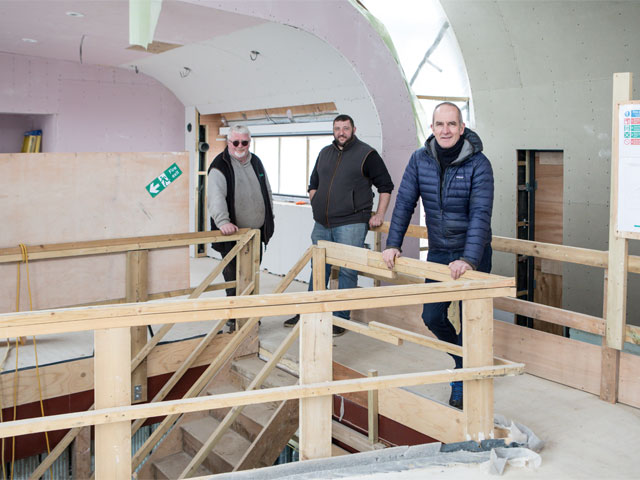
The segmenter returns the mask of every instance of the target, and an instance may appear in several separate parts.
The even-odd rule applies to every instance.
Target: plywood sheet
[[[618,392],[619,402],[639,408],[640,408],[640,356],[628,353],[621,352],[620,357],[619,389]]]
[[[0,177],[4,180],[0,195],[0,223],[2,231],[0,247],[14,247],[21,243],[33,245],[175,233],[188,231],[188,155],[184,153],[48,153],[44,154],[0,154]],[[34,310],[125,297],[125,253],[87,257],[36,261],[29,264]],[[156,292],[189,287],[188,247],[151,252],[149,259],[149,291]],[[0,313],[16,311],[17,274],[15,264],[0,265]],[[154,198],[150,196],[144,187],[175,162],[184,173]],[[25,268],[23,264],[21,277],[22,289],[20,310],[29,310]]]
[[[512,361],[525,363],[525,372],[569,386],[598,395],[600,387],[601,355],[601,350],[599,346],[499,321],[494,321],[494,355]]]

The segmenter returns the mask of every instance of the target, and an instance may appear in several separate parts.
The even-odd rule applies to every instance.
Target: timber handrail
[[[437,371],[399,374],[296,385],[212,395],[146,404],[98,409],[87,412],[79,412],[5,422],[0,426],[0,438],[78,427],[109,424],[165,415],[169,412],[179,414],[261,403],[314,397],[372,390],[462,381],[480,380],[502,376],[521,375],[524,371],[524,365],[520,363],[479,367],[471,367],[454,370],[449,369]]]
[[[257,317],[251,319],[245,324],[241,326],[230,344],[222,351],[182,398],[190,398],[201,394],[209,382],[227,361],[242,341],[248,334],[258,321]],[[132,462],[133,468],[137,468],[151,451],[157,443],[161,441],[164,435],[178,419],[177,415],[166,417],[152,434],[134,455]],[[301,258],[275,288],[274,293],[278,294],[284,292],[290,285],[296,276],[309,261],[311,258],[312,247],[309,247]],[[144,420],[141,419],[134,422],[134,426],[143,424]],[[284,346],[289,338],[293,342],[288,336],[282,344]],[[221,437],[225,430],[220,432]],[[286,349],[282,352],[282,356],[285,353]],[[298,328],[295,329],[297,336]],[[161,398],[153,401],[164,399],[164,397]],[[224,322],[223,318],[220,322]]]
[[[492,250],[508,253],[519,254],[583,265],[604,268],[608,268],[608,255],[606,251],[526,240],[493,235],[492,240]],[[410,225],[405,236],[416,238],[428,239],[427,227],[422,226]],[[640,256],[628,255],[628,271],[634,273],[640,273]],[[374,233],[389,233],[389,221],[378,227],[371,229]]]
[[[0,335],[10,336],[13,330],[36,334],[91,330],[100,325],[101,332],[99,345],[96,335],[96,357],[99,351],[103,358],[110,346],[111,332],[122,338],[118,332],[133,326],[163,323],[179,323],[211,319],[249,318],[223,350],[181,400],[154,402],[150,404],[96,409],[91,411],[0,424],[0,437],[40,431],[123,422],[156,416],[166,416],[164,426],[159,427],[135,454],[131,465],[135,468],[144,459],[158,439],[162,437],[180,414],[229,406],[233,407],[252,403],[314,397],[348,392],[373,390],[413,385],[446,382],[453,380],[469,381],[474,380],[486,381],[494,377],[523,373],[523,364],[479,365],[476,358],[470,367],[453,372],[449,370],[384,376],[376,378],[314,383],[309,378],[304,385],[213,396],[197,397],[261,317],[297,313],[319,314],[325,320],[330,311],[455,300],[469,300],[468,316],[476,321],[472,310],[490,321],[491,298],[515,295],[514,279],[484,274],[482,278],[426,284],[326,291],[301,292],[294,294],[281,293],[229,298],[188,299],[157,303],[142,303],[7,314],[0,315]],[[353,254],[333,244],[310,248],[275,291],[282,292],[295,276],[294,270],[302,268],[312,256],[329,261]],[[424,270],[424,262],[406,259],[409,268],[414,261],[420,275],[439,274],[438,267],[430,264]],[[368,252],[363,265],[375,272],[384,268],[379,265],[378,253]],[[466,425],[473,431],[484,431],[488,417],[484,415]],[[311,325],[309,316],[301,318],[301,325]],[[314,277],[325,270],[320,268],[314,270]],[[107,461],[102,453],[101,462]]]
[[[225,323],[225,318],[217,322],[207,335],[202,338],[196,347],[169,379],[152,400],[157,402],[164,399],[171,389],[182,377],[209,344]],[[189,299],[198,298],[209,286],[214,279],[219,276],[225,266],[237,255],[239,251],[253,239],[255,235],[260,235],[258,230],[243,229],[243,233],[237,240],[236,244],[210,273],[197,287],[188,289]],[[74,428],[69,431],[39,465],[30,476],[30,480],[35,480],[41,477],[79,434],[81,428]],[[140,365],[153,349],[166,335],[175,324],[164,324],[147,342],[131,361],[131,368],[132,372]],[[143,425],[144,420],[138,420],[132,424],[132,435]],[[205,237],[211,241],[211,234],[205,235],[201,233],[197,237]],[[120,239],[120,245],[129,244],[128,239]],[[79,249],[83,252],[87,244],[96,242],[87,242]],[[218,240],[221,236],[214,232],[213,239]],[[168,242],[174,242],[175,239],[169,236]],[[58,246],[50,251],[59,251]],[[225,241],[230,240],[230,236],[226,236]],[[159,236],[154,236],[153,241],[157,240]],[[62,245],[79,245],[77,243]],[[155,248],[165,248],[163,245]],[[235,286],[236,282],[225,282],[231,283]],[[94,404],[88,410],[94,409]],[[147,245],[151,242],[142,242]]]
[[[492,250],[509,253],[526,255],[546,259],[608,269],[608,255],[606,251],[517,239],[493,235],[492,240]],[[502,310],[599,335],[604,336],[605,322],[603,318],[579,313],[568,310],[513,298],[494,298],[495,307]],[[626,325],[625,342],[640,345],[640,327],[632,325]],[[428,239],[428,232],[425,226],[409,225],[406,233],[408,237]],[[628,255],[628,271],[632,273],[640,273],[640,256]],[[384,222],[381,226],[372,229],[376,236],[389,231],[389,222]],[[363,275],[376,279],[387,279],[363,272]],[[403,283],[410,283],[415,280],[404,275]],[[403,260],[401,256],[398,261]]]
[[[251,229],[244,228],[231,235],[224,235],[219,231],[213,231],[173,234],[133,237],[115,239],[42,245],[27,245],[27,250],[29,254],[29,261],[76,256],[80,256],[127,252],[127,251],[146,250],[180,247],[204,243],[230,242],[240,240]],[[7,248],[0,248],[0,264],[21,261],[22,255],[19,247],[11,247]]]

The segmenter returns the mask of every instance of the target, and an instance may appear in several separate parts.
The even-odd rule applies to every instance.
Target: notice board
[[[617,126],[617,154],[618,158],[617,165],[617,219],[616,232],[619,237],[640,239],[640,102],[626,102],[618,105]]]

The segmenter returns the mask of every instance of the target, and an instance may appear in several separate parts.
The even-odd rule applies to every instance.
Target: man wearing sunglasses
[[[376,227],[382,224],[394,185],[385,165],[377,151],[357,138],[353,119],[347,115],[338,115],[333,122],[334,142],[321,150],[310,178],[309,195],[315,222],[311,237],[312,242],[315,246],[320,239],[359,247],[363,247],[369,227]],[[340,268],[338,281],[340,289],[356,288],[358,275],[355,270]],[[380,195],[376,212],[372,216],[373,198],[372,184],[376,187]],[[300,320],[298,314],[284,322],[284,327],[292,327]],[[350,311],[338,311],[334,315],[346,319],[350,318]],[[333,336],[342,335],[345,330],[341,327],[333,326]],[[329,280],[330,268],[328,264],[325,279]],[[311,279],[308,288],[312,289]]]
[[[231,235],[241,228],[254,228],[260,230],[262,243],[266,246],[274,231],[274,220],[271,188],[262,162],[256,155],[249,152],[251,137],[248,128],[242,125],[235,125],[230,127],[225,150],[215,157],[208,170],[208,207],[212,230],[220,230],[223,235]],[[224,279],[228,282],[236,280],[236,259],[234,258],[223,270]],[[235,246],[235,242],[212,243],[212,247],[224,256]],[[227,321],[230,331],[235,331],[235,319]],[[235,296],[236,288],[226,289],[227,296]]]

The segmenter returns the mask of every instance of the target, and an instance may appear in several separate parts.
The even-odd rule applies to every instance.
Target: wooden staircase
[[[195,472],[190,476],[203,476],[219,473],[263,467],[272,465],[298,428],[298,400],[282,402],[271,402],[246,406]],[[136,475],[137,479],[177,479],[203,445],[220,424],[230,409],[226,408],[184,415],[173,428]],[[231,364],[229,371],[215,377],[205,392],[209,395],[243,391],[265,364],[255,354],[234,360]],[[299,379],[276,367],[263,384],[263,389],[296,384]]]

